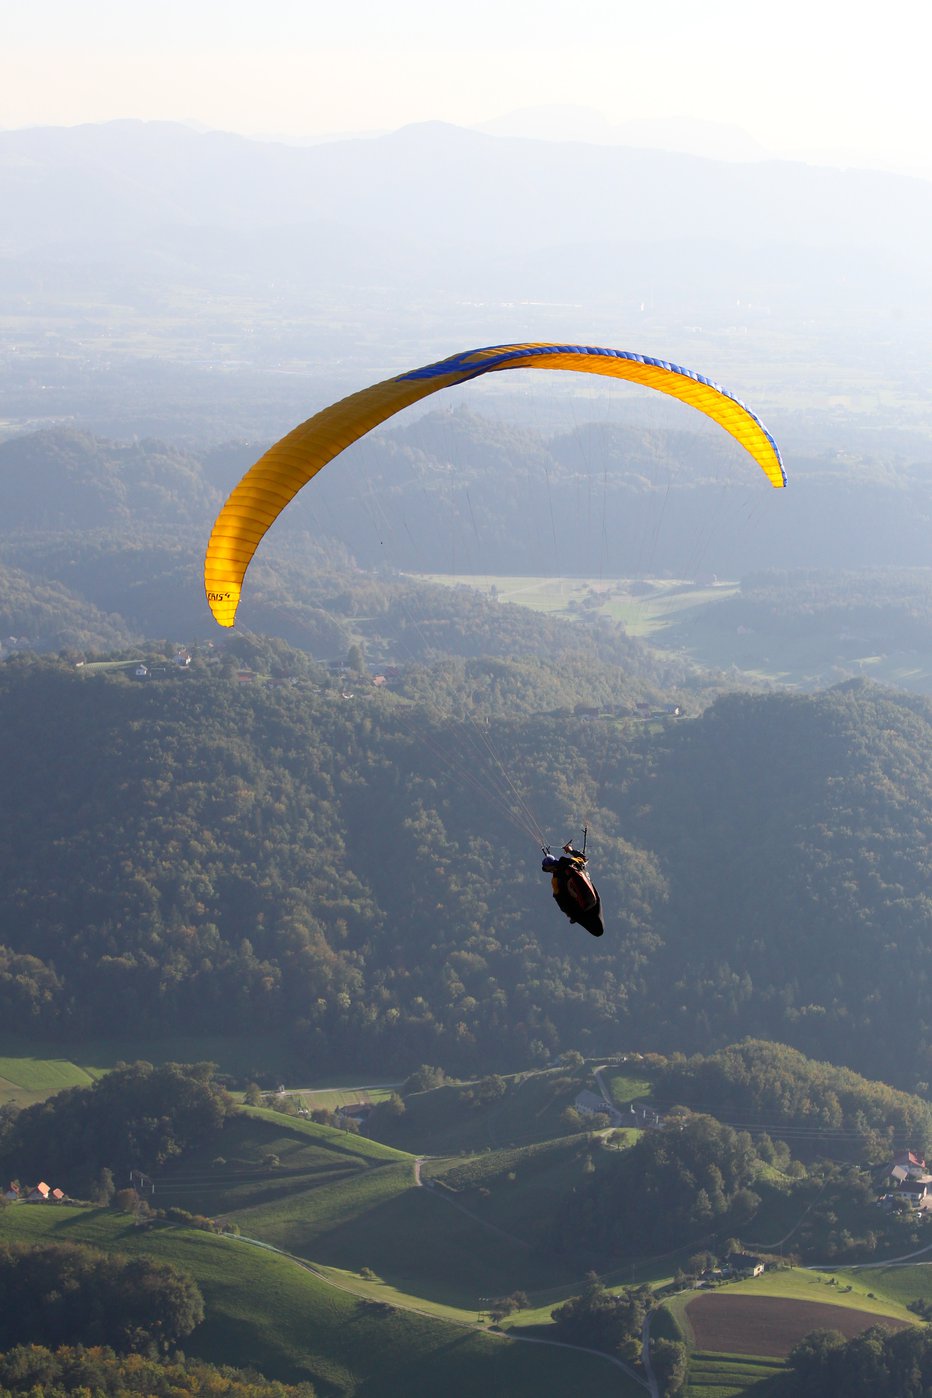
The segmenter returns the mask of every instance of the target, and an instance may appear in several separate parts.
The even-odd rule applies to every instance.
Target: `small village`
[[[12,1181],[4,1192],[3,1198],[8,1203],[68,1203],[72,1202],[60,1188],[53,1188],[43,1181],[39,1181],[35,1186],[22,1186],[16,1181]]]

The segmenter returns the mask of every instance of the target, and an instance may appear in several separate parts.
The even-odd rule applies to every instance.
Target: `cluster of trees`
[[[753,1188],[762,1164],[748,1133],[735,1131],[707,1116],[686,1115],[670,1128],[645,1133],[634,1146],[604,1162],[599,1170],[592,1172],[553,1218],[554,1241],[569,1254],[583,1249],[598,1257],[624,1256],[686,1246],[714,1233],[737,1232],[757,1213],[761,1200]]]
[[[81,1245],[50,1243],[33,1245],[0,1243],[0,1351],[24,1343],[52,1347],[79,1344],[108,1346],[119,1352],[168,1353],[204,1320],[203,1296],[194,1280],[179,1268],[144,1257],[128,1257],[118,1253],[106,1253]]]
[[[609,1292],[595,1273],[590,1273],[580,1294],[571,1298],[551,1312],[560,1339],[568,1343],[607,1351],[633,1363],[639,1362],[642,1330],[646,1318],[653,1305],[653,1293],[648,1285],[623,1289],[619,1292]]]
[[[530,1301],[527,1293],[521,1290],[517,1290],[507,1295],[494,1298],[488,1303],[488,1313],[491,1320],[496,1323],[515,1312],[529,1307]]]
[[[775,1392],[790,1398],[823,1398],[828,1394],[844,1394],[846,1398],[925,1398],[932,1388],[932,1331],[913,1326],[893,1332],[878,1325],[847,1342],[838,1331],[814,1331],[798,1344],[789,1356],[789,1372],[776,1381]]]
[[[791,1135],[797,1156],[824,1154],[826,1144],[832,1144],[832,1154],[849,1153],[859,1159],[881,1160],[889,1156],[892,1142],[909,1144],[924,1153],[932,1143],[932,1108],[922,1099],[826,1062],[817,1062],[784,1045],[754,1039],[730,1046],[712,1055],[674,1056],[655,1065],[655,1100],[684,1105],[696,1111],[706,1111],[733,1124]]]
[[[69,1088],[39,1104],[19,1110],[12,1106],[0,1110],[0,1171],[8,1177],[30,1181],[54,1177],[71,1196],[109,1202],[115,1178],[128,1184],[130,1170],[154,1171],[215,1136],[233,1102],[214,1080],[212,1064],[152,1066],[146,1062],[115,1069],[88,1087]]]
[[[135,1393],[148,1398],[239,1398],[314,1398],[315,1390],[311,1383],[285,1384],[225,1366],[216,1366],[199,1359],[157,1357],[138,1354],[118,1354],[109,1346],[62,1345],[54,1349],[38,1344],[19,1344],[0,1355],[0,1398],[34,1398],[39,1393],[45,1398],[118,1398]]]

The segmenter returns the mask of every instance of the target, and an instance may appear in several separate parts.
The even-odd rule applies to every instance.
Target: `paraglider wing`
[[[558,369],[601,374],[642,384],[677,398],[707,415],[733,436],[759,464],[774,487],[784,487],[786,479],[777,445],[758,418],[743,404],[711,380],[674,364],[621,350],[550,344],[523,344],[475,349],[376,384],[321,410],[277,442],[251,468],[234,489],[215,522],[205,558],[205,590],[214,617],[222,626],[233,626],[246,570],[265,532],[300,489],[345,448],[402,409],[438,391],[494,371],[521,368]]]

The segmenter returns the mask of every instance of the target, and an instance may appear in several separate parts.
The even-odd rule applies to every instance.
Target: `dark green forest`
[[[531,711],[503,717],[493,698],[461,722],[412,683],[414,696],[363,686],[355,697],[304,660],[276,647],[253,656],[252,676],[265,663],[267,682],[239,683],[234,663],[211,656],[143,684],[131,675],[16,657],[0,667],[0,741],[5,797],[0,814],[0,1010],[7,1028],[44,1037],[86,1035],[105,1021],[115,1034],[287,1030],[297,1066],[325,1070],[379,1063],[405,1073],[423,1061],[462,1074],[544,1063],[568,1047],[600,1054],[630,1047],[704,1052],[746,1036],[773,1039],[911,1089],[928,1081],[932,1038],[928,1014],[932,710],[924,701],[853,682],[817,696],[729,695],[695,719],[649,724],[616,716],[579,722],[571,710]],[[597,944],[570,926],[553,906],[533,838],[510,820],[526,806],[554,844],[589,822],[592,868],[605,904],[607,935]]]

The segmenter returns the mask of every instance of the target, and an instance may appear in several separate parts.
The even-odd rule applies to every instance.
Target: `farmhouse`
[[[21,1186],[16,1183],[11,1183],[3,1196],[8,1202],[63,1202],[66,1198],[65,1192],[58,1188],[52,1188],[44,1181],[39,1181],[36,1185],[31,1187]]]
[[[927,1167],[925,1158],[908,1150],[900,1150],[894,1154],[889,1173],[891,1178],[901,1181],[906,1178],[914,1178],[926,1176]]]
[[[761,1275],[764,1271],[764,1262],[759,1256],[743,1253],[733,1253],[728,1260],[728,1264],[733,1274],[755,1277]]]
[[[926,1210],[932,1207],[932,1181],[926,1180],[911,1179],[903,1182],[897,1188],[895,1197],[907,1200],[915,1209]]]
[[[582,1114],[588,1115],[608,1113],[609,1107],[601,1096],[587,1089],[579,1093],[574,1102],[575,1109]]]

